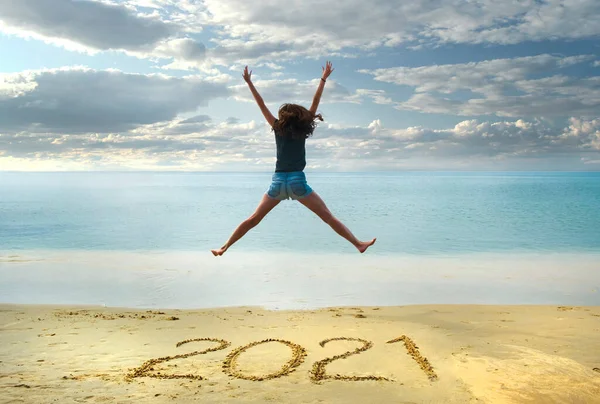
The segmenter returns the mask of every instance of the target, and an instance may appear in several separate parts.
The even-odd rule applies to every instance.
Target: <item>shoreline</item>
[[[382,260],[399,259],[415,260],[422,259],[448,259],[469,258],[479,261],[491,258],[508,260],[517,258],[529,260],[536,259],[549,260],[551,256],[563,259],[572,259],[578,257],[600,259],[600,251],[591,247],[556,249],[529,249],[501,248],[489,250],[442,250],[434,252],[427,250],[417,252],[413,251],[382,251],[373,249],[363,254],[358,253],[355,248],[342,243],[346,249],[336,249],[332,251],[295,249],[275,249],[267,248],[263,250],[236,245],[224,255],[220,257],[215,257],[210,253],[210,248],[204,249],[147,248],[133,249],[113,249],[95,248],[89,249],[60,247],[56,248],[10,248],[0,252],[0,263],[10,263],[11,259],[20,259],[28,255],[27,259],[15,262],[27,262],[44,260],[63,259],[67,256],[104,255],[113,255],[125,257],[142,256],[180,256],[187,259],[194,257],[209,261],[222,260],[231,261],[259,255],[263,255],[279,257],[292,255],[315,256],[323,259],[343,257],[343,259],[363,257]]]
[[[507,255],[489,254],[430,257],[328,254],[248,253],[236,252],[230,256],[215,258],[208,252],[171,252],[163,253],[66,251],[29,251],[15,255],[0,256],[0,294],[4,303],[18,304],[103,305],[114,307],[160,308],[261,307],[269,309],[312,309],[349,306],[397,306],[431,304],[477,304],[544,305],[548,304],[586,306],[600,305],[600,254],[547,254]]]

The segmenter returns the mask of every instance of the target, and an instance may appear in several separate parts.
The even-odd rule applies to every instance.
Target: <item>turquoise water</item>
[[[377,243],[362,255],[298,202],[284,201],[225,255],[216,259],[208,250],[222,245],[235,227],[253,211],[269,184],[270,173],[29,173],[0,173],[0,303],[84,304],[126,307],[187,308],[226,306],[261,306],[269,308],[306,308],[336,306],[429,304],[455,303],[600,305],[600,173],[378,173],[332,174],[307,172],[309,183],[324,199],[331,209],[361,239],[378,238]]]
[[[307,173],[309,184],[323,197],[332,212],[361,239],[379,238],[370,254],[409,254],[424,255],[493,252],[600,252],[600,173]],[[0,177],[0,250],[110,250],[205,251],[222,245],[237,224],[252,212],[269,184],[270,173],[13,173],[1,172]],[[354,253],[353,247],[338,236],[312,213],[295,201],[284,201],[229,252],[334,252],[342,254]]]

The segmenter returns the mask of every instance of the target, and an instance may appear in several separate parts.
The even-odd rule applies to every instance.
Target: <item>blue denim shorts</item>
[[[267,194],[270,198],[280,200],[290,199],[295,200],[301,199],[310,195],[313,191],[307,183],[305,174],[301,171],[297,171],[293,172],[275,172],[272,177],[272,182],[267,192]]]

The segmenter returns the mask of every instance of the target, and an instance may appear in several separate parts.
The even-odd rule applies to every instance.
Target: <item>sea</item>
[[[298,201],[283,200],[264,220],[221,257],[213,257],[209,250],[222,246],[236,226],[253,212],[270,183],[271,172],[67,172],[45,173],[0,172],[0,303],[72,305],[97,305],[144,308],[195,308],[241,306],[258,306],[274,309],[309,309],[330,306],[436,304],[525,304],[600,305],[600,172],[386,172],[330,173],[305,171],[309,183],[331,210],[360,240],[378,239],[363,255]]]

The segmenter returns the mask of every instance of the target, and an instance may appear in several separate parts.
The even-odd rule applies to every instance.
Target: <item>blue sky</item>
[[[314,1],[170,0],[89,1],[85,0],[0,0],[0,170],[131,170],[270,171],[275,163],[274,137],[240,76],[246,63],[253,71],[254,83],[274,114],[284,101],[310,105],[325,60],[332,60],[335,70],[326,87],[319,110],[325,118],[307,145],[309,171],[419,170],[600,170],[600,3],[596,0],[522,0],[513,2],[442,0],[408,2],[347,0],[336,5]]]

